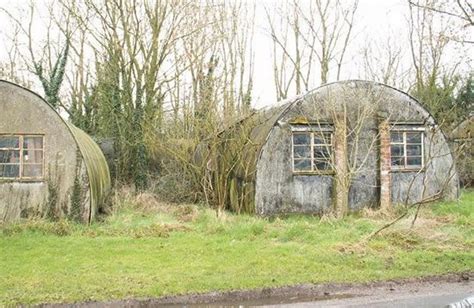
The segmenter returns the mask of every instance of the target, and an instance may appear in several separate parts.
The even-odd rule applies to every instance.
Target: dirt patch
[[[344,283],[310,284],[250,290],[240,290],[224,292],[214,292],[199,294],[193,294],[144,299],[129,299],[116,301],[102,302],[91,302],[68,304],[47,304],[37,305],[37,307],[79,307],[83,308],[94,307],[143,307],[166,306],[170,307],[179,306],[195,306],[212,304],[214,306],[248,306],[276,304],[317,301],[324,300],[350,298],[372,293],[376,290],[382,290],[388,292],[394,291],[399,289],[412,290],[428,286],[435,287],[447,283],[455,284],[460,283],[472,282],[474,278],[474,272],[468,272],[464,273],[449,274],[416,278],[401,279],[357,284]]]

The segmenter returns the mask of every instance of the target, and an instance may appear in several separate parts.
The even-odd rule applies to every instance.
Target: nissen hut
[[[328,84],[269,109],[256,112],[220,134],[218,146],[208,145],[208,172],[225,174],[226,180],[225,190],[226,206],[232,210],[268,215],[283,213],[322,213],[334,210],[338,214],[367,207],[387,207],[397,204],[410,204],[442,198],[455,198],[458,194],[458,180],[452,155],[445,137],[430,114],[416,99],[401,91],[379,83],[355,80]],[[219,179],[219,175],[208,178]]]
[[[44,100],[38,95],[18,85],[5,81],[0,81],[0,221],[9,221],[24,217],[69,217],[86,222],[90,222],[103,204],[110,187],[110,175],[104,156],[95,142],[83,131],[63,120],[57,112]]]

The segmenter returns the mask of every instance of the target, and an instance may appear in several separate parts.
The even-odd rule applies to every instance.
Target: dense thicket
[[[232,173],[237,158],[221,157],[215,149],[222,145],[217,133],[252,112],[254,81],[255,16],[265,14],[265,26],[271,39],[272,61],[276,98],[284,98],[298,94],[324,83],[343,78],[345,69],[360,71],[348,75],[384,82],[409,91],[423,103],[447,129],[473,113],[473,77],[458,68],[470,65],[466,59],[447,61],[451,45],[462,51],[472,43],[463,36],[473,25],[462,13],[463,1],[453,4],[448,1],[425,0],[407,2],[406,42],[397,45],[392,39],[377,43],[377,48],[368,44],[361,52],[354,43],[354,28],[362,16],[358,15],[358,1],[320,0],[307,2],[294,0],[276,6],[259,8],[257,1],[181,0],[140,1],[136,0],[87,0],[79,2],[72,0],[51,0],[38,8],[33,1],[20,7],[18,12],[3,8],[2,13],[12,21],[13,29],[9,36],[8,60],[1,63],[0,74],[5,78],[30,86],[35,83],[40,85],[48,102],[76,125],[97,138],[111,140],[113,145],[112,169],[115,182],[131,184],[138,190],[153,189],[164,197],[178,201],[203,199],[221,209],[230,207],[226,193],[227,176]],[[361,67],[347,65],[349,54],[363,55]],[[39,18],[43,23],[45,34],[40,40],[34,26]],[[233,141],[238,148],[250,141],[245,135]],[[402,54],[403,44],[410,47],[409,54]],[[408,68],[400,64],[406,59],[411,63]],[[198,153],[204,153],[208,156],[197,159]],[[208,151],[198,151],[203,145]],[[459,12],[459,16],[446,13]]]

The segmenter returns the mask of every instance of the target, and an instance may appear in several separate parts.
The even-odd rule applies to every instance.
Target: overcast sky
[[[359,78],[357,65],[358,57],[363,46],[367,44],[367,39],[376,41],[391,31],[396,33],[406,26],[406,19],[404,15],[407,11],[406,0],[360,0],[351,45],[350,53],[347,54],[343,79],[355,79]],[[272,43],[268,33],[267,21],[264,12],[264,7],[276,2],[279,0],[266,0],[264,1],[259,1],[259,6],[257,7],[256,22],[255,51],[255,80],[254,95],[257,106],[272,104],[275,100],[271,54]]]
[[[355,23],[351,45],[345,61],[342,79],[361,79],[359,65],[361,61],[361,49],[370,42],[380,42],[384,36],[391,35],[401,42],[406,42],[407,28],[406,16],[408,9],[406,0],[360,0]],[[284,0],[257,0],[257,8],[255,22],[255,33],[254,44],[255,60],[253,97],[255,107],[261,107],[276,102],[273,80],[271,42],[267,28],[264,7],[273,6]],[[0,24],[0,61],[6,60],[5,45],[5,37],[11,29],[8,19],[1,15]],[[0,0],[0,7],[10,10],[19,5],[27,5],[28,0]],[[41,0],[38,0],[38,6],[41,7]],[[330,75],[329,82],[335,79]],[[36,29],[40,33],[42,29]]]

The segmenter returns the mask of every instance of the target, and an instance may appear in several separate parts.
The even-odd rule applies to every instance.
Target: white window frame
[[[417,171],[422,170],[425,166],[424,144],[425,132],[425,128],[421,127],[406,128],[400,127],[395,127],[390,130],[390,165],[392,170],[401,171],[405,170],[410,171]],[[408,156],[407,149],[407,145],[418,145],[418,143],[407,143],[407,133],[419,133],[421,136],[420,140],[421,144],[421,165],[408,165],[406,160],[410,157],[420,157],[418,156]],[[396,165],[392,165],[392,157],[394,157],[392,154],[392,145],[403,145],[403,152],[404,150],[403,160],[404,164],[401,166]],[[402,142],[392,142],[391,135],[393,132],[398,133],[402,133],[403,138]],[[401,156],[395,156],[398,157],[403,157]]]
[[[9,151],[19,151],[19,163],[4,163],[0,162],[0,165],[19,165],[19,173],[18,177],[6,177],[0,176],[0,181],[43,181],[45,172],[45,139],[43,134],[0,134],[0,137],[8,137],[19,138],[19,148],[0,148],[0,150]],[[42,149],[34,149],[34,151],[42,151],[42,161],[40,164],[36,163],[30,163],[24,162],[24,150],[25,152],[24,143],[24,139],[30,137],[37,138],[42,137]],[[30,176],[23,176],[23,169],[25,165],[41,165],[41,176],[32,177]]]
[[[334,133],[332,128],[328,127],[317,127],[292,127],[291,142],[291,156],[292,170],[294,174],[334,174],[333,162],[334,160]],[[299,134],[310,135],[310,151],[311,157],[300,159],[296,158],[296,161],[306,159],[310,159],[311,163],[311,170],[299,170],[295,169],[295,161],[294,150],[295,146],[301,146],[294,144],[294,136]],[[327,169],[317,169],[315,165],[314,148],[317,146],[324,146],[328,148],[329,156],[328,163],[330,167]],[[319,144],[314,143],[314,136],[323,134],[328,134],[330,139],[329,143]]]

